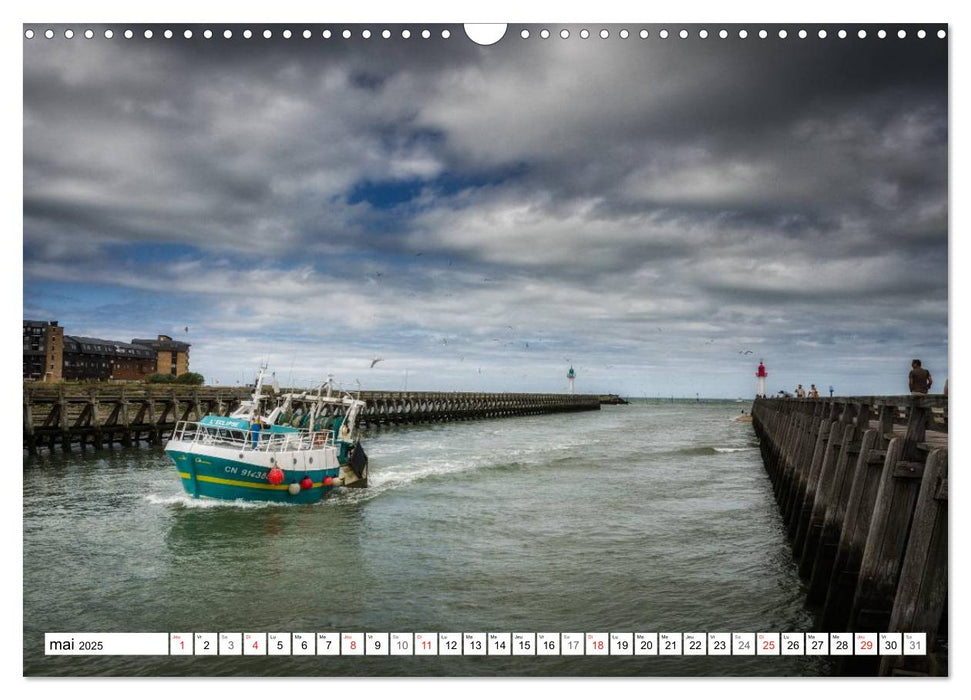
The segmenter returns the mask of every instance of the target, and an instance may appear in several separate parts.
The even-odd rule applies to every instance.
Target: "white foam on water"
[[[748,451],[756,450],[759,448],[754,446],[748,447],[715,447],[714,450],[721,453],[728,453]]]
[[[409,485],[415,482],[434,477],[465,472],[480,468],[485,465],[472,461],[466,462],[450,460],[429,460],[416,464],[396,466],[369,473],[369,488],[384,491]]]
[[[257,509],[271,507],[289,507],[294,504],[279,502],[232,500],[205,498],[196,499],[187,495],[163,496],[155,494],[148,494],[143,498],[154,505],[175,506],[191,509],[232,508],[251,509]]]
[[[565,434],[553,445],[540,443],[541,446],[503,445],[501,449],[490,450],[477,443],[458,456],[446,443],[433,443],[425,446],[426,458],[417,462],[413,456],[418,445],[411,442],[389,449],[383,444],[377,455],[372,453],[368,488],[354,498],[354,503],[369,499],[388,491],[409,486],[430,478],[462,474],[513,462],[519,463],[526,467],[574,454],[579,447],[603,442],[602,438],[592,438],[575,434]],[[500,430],[488,430],[484,432],[491,436],[500,436],[505,433]],[[379,466],[375,469],[375,455],[379,462],[392,463],[388,466]],[[401,454],[408,454],[408,458],[402,459]]]

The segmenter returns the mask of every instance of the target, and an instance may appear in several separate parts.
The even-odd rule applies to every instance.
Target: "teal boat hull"
[[[284,470],[285,480],[279,484],[270,484],[268,477],[270,468],[209,455],[203,455],[175,450],[165,450],[174,463],[185,492],[195,498],[209,498],[225,500],[259,501],[296,504],[307,504],[319,502],[335,487],[322,485],[326,477],[339,478],[340,469]],[[313,486],[308,489],[301,488],[297,494],[290,493],[290,484],[299,484],[306,476],[312,480]]]

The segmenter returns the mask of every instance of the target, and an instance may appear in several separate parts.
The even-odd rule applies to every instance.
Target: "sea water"
[[[28,675],[378,676],[431,675],[571,676],[828,675],[830,663],[818,657],[696,656],[446,656],[46,657],[43,646],[44,632],[800,632],[813,630],[813,621],[750,423],[733,421],[749,403],[637,400],[626,406],[604,406],[602,411],[380,429],[363,437],[370,459],[370,489],[341,491],[320,504],[299,506],[192,500],[160,447],[119,448],[24,458],[24,672]]]

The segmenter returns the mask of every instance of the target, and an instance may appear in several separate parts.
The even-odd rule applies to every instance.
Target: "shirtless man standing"
[[[909,387],[912,394],[926,395],[931,387],[933,381],[930,372],[922,368],[920,359],[914,359],[912,362],[912,369],[909,375]]]

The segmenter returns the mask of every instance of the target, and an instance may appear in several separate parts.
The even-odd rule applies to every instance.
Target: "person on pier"
[[[795,390],[795,394],[797,398],[805,398],[806,394],[805,390],[802,385],[803,384],[799,384]]]
[[[924,369],[919,359],[912,360],[912,369],[909,375],[909,386],[911,394],[924,395],[928,393],[933,382],[931,374],[928,370]]]
[[[810,398],[819,398],[819,392],[817,388],[816,389],[815,384],[811,384],[809,395]]]

